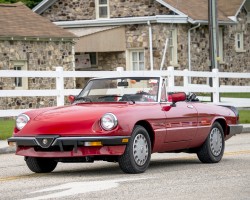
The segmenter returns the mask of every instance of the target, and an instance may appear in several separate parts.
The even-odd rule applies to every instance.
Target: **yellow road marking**
[[[47,175],[48,174],[29,174],[31,175],[26,175],[16,176],[0,178],[0,182],[3,182],[17,180],[27,178],[39,177]],[[225,152],[224,155],[226,156],[239,155],[250,154],[250,150],[244,150],[240,151],[230,152]],[[198,157],[194,156],[188,156],[190,157],[169,158],[171,159],[175,159],[173,160],[180,159],[185,159],[189,160],[191,159],[195,159]]]
[[[225,152],[224,155],[228,156],[233,155],[237,155],[246,154],[250,154],[250,150],[241,150],[243,151],[229,152]]]
[[[0,182],[4,182],[9,181],[21,179],[28,178],[38,177],[46,175],[47,174],[32,174],[30,175],[26,175],[16,176],[8,177],[0,178]]]

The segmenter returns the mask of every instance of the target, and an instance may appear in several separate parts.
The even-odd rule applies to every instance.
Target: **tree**
[[[39,3],[42,1],[40,0],[0,0],[0,3],[6,3],[4,4],[15,3],[21,1],[22,2],[27,6],[32,9],[34,7]]]

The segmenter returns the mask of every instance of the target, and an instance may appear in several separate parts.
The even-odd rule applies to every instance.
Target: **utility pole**
[[[218,48],[218,24],[217,15],[218,17],[217,10],[217,0],[208,0],[208,11],[209,9],[208,16],[209,34],[209,49],[210,71],[212,71],[212,69],[218,69],[218,59],[219,55]],[[209,83],[211,87],[212,85],[212,78],[210,78]],[[211,94],[211,101],[213,101],[213,94]]]

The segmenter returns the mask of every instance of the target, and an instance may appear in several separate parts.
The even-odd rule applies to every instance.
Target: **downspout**
[[[188,64],[189,68],[188,68],[190,72],[192,70],[191,61],[191,31],[199,27],[200,27],[200,22],[197,26],[193,27],[188,30]]]
[[[169,38],[167,36],[165,43],[165,45],[163,55],[161,64],[160,69],[161,71],[163,68],[164,64],[167,51],[168,43],[169,42]]]
[[[150,70],[153,71],[153,54],[152,39],[152,29],[150,21],[147,22],[147,23],[149,27],[149,39],[150,53]]]

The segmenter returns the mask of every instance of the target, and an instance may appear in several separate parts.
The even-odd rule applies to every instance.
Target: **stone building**
[[[75,46],[76,56],[76,70],[114,70],[116,67],[121,66],[128,70],[145,70],[165,68],[170,65],[178,69],[186,69],[204,71],[210,71],[209,62],[209,41],[208,18],[208,0],[94,0],[43,0],[40,4],[35,7],[33,11],[48,19],[57,25],[70,31],[80,37]],[[250,33],[249,29],[250,15],[250,0],[230,0],[230,4],[227,0],[218,0],[219,42],[219,70],[229,72],[250,72]],[[231,80],[235,84],[247,84],[241,80]],[[167,52],[164,57],[163,51],[167,43]],[[226,84],[229,80],[222,80],[222,84]]]
[[[54,66],[63,66],[64,70],[73,70],[73,53],[72,55],[73,40],[76,36],[60,27],[56,26],[48,20],[38,15],[21,3],[14,4],[0,4],[0,70],[51,70],[55,70]],[[29,78],[18,78],[20,77],[6,78],[0,77],[0,92],[4,92],[4,90],[48,89],[55,89],[55,78],[39,78],[35,77]],[[4,97],[0,99],[0,110],[24,108],[36,108],[46,106],[56,105],[54,97],[38,97],[34,98],[30,97],[16,97],[14,98]],[[65,83],[67,87],[73,88],[73,81],[67,80]]]

